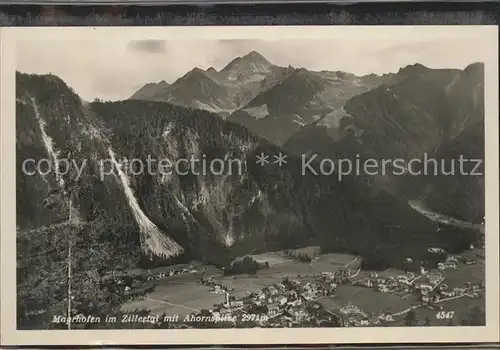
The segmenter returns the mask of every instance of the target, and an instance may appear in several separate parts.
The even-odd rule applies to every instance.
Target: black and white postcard
[[[106,27],[1,28],[1,286],[1,334],[5,344],[256,344],[390,342],[498,341],[499,312],[498,145],[498,28],[486,26],[325,27]]]

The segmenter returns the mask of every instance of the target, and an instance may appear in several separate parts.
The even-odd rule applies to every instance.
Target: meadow
[[[318,301],[326,308],[331,311],[337,313],[342,306],[351,303],[357,306],[363,311],[368,314],[373,314],[377,315],[387,310],[392,313],[396,313],[418,304],[420,302],[413,297],[404,299],[397,295],[392,293],[379,292],[372,288],[368,288],[359,286],[345,285],[340,285],[334,297],[324,297]]]
[[[153,314],[173,314],[186,315],[197,310],[212,308],[214,304],[222,303],[225,299],[225,294],[210,293],[210,287],[205,286],[200,283],[203,268],[207,271],[207,275],[213,277],[216,282],[235,290],[231,294],[238,298],[246,296],[249,292],[253,292],[264,287],[281,282],[285,277],[302,279],[308,276],[317,275],[327,271],[333,272],[350,263],[349,268],[356,267],[360,262],[355,256],[343,254],[324,254],[310,264],[287,257],[281,252],[271,252],[253,255],[255,260],[261,262],[268,261],[271,267],[259,270],[255,275],[246,275],[224,276],[223,271],[213,266],[197,267],[198,272],[172,276],[156,280],[145,282],[144,286],[155,286],[155,290],[143,298],[126,303],[121,309],[131,311],[137,309],[150,309]],[[156,273],[165,271],[169,268],[158,268],[150,271]]]

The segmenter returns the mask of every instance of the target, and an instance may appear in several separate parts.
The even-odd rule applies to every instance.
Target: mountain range
[[[18,273],[18,320],[22,328],[32,323],[50,325],[50,314],[64,313],[67,260],[73,257],[74,309],[89,314],[118,307],[121,300],[109,279],[118,271],[126,271],[134,266],[150,267],[195,260],[224,267],[236,257],[257,252],[273,251],[318,244],[324,252],[344,252],[358,255],[367,261],[373,258],[377,266],[405,268],[406,257],[411,257],[417,265],[425,262],[428,246],[436,246],[454,252],[460,252],[478,239],[476,233],[438,224],[412,208],[400,189],[393,191],[391,186],[374,191],[372,182],[352,176],[339,180],[334,176],[319,176],[301,171],[300,146],[327,156],[358,153],[384,156],[402,148],[393,146],[399,141],[411,155],[431,148],[444,157],[451,158],[463,152],[480,157],[484,151],[481,112],[481,65],[474,65],[463,71],[453,71],[434,77],[448,89],[442,94],[437,82],[429,82],[430,77],[409,74],[424,90],[417,97],[401,76],[365,77],[375,87],[359,95],[337,102],[341,112],[330,112],[317,119],[306,101],[335,101],[313,91],[333,89],[332,81],[359,81],[347,73],[312,73],[303,69],[281,68],[270,65],[260,55],[253,53],[249,64],[248,57],[237,59],[220,72],[193,70],[173,84],[159,83],[140,90],[146,95],[155,91],[168,91],[169,102],[132,99],[116,102],[84,102],[59,76],[16,73],[16,205]],[[483,216],[480,197],[481,179],[436,177],[422,180],[430,189],[427,196],[436,210],[472,218]],[[243,173],[201,174],[188,171],[163,175],[145,171],[131,174],[123,164],[123,159],[188,159],[193,156],[199,159],[237,159],[247,165]],[[235,120],[238,114],[265,101],[276,122],[299,127],[275,142],[251,127]],[[79,177],[73,167],[60,179],[52,173],[28,175],[21,170],[27,158],[48,159],[51,166],[60,168],[64,158],[84,166]],[[226,118],[206,110],[174,104],[173,99],[186,104],[203,99],[220,109],[245,105]],[[283,153],[288,156],[286,165],[261,166],[255,161],[261,153],[272,155]],[[286,116],[296,109],[307,122],[302,126]],[[113,164],[107,176],[102,177],[102,161]],[[391,88],[371,82],[382,78],[391,81]],[[192,100],[183,93],[190,92],[201,99]],[[447,97],[450,103],[440,107],[437,103]],[[296,103],[287,93],[293,94],[301,103]],[[48,318],[42,323],[36,314]],[[48,305],[51,313],[42,312]],[[286,92],[280,103],[280,92]],[[301,95],[300,88],[309,88]],[[364,111],[373,107],[373,114]]]
[[[393,75],[389,74],[381,76],[373,74],[361,77],[339,71],[332,72],[326,71],[314,72],[303,68],[281,67],[271,63],[259,53],[253,51],[242,57],[237,57],[218,72],[213,67],[205,70],[196,67],[170,85],[163,82],[156,84],[147,84],[135,93],[131,99],[169,102],[176,105],[192,108],[202,109],[216,113],[232,121],[243,125],[252,132],[271,141],[280,146],[304,125],[323,119],[322,123],[336,123],[343,115],[338,111],[349,98],[392,80]]]
[[[329,158],[356,157],[382,159],[402,158],[408,160],[415,158],[443,156],[443,151],[458,143],[453,140],[475,133],[473,139],[483,140],[484,106],[484,64],[472,63],[464,69],[432,69],[417,63],[401,68],[398,72],[380,75],[372,74],[360,76],[340,71],[312,71],[302,68],[275,66],[259,53],[253,51],[242,57],[237,57],[221,70],[195,68],[169,86],[166,82],[146,85],[130,98],[140,100],[165,101],[176,105],[210,111],[218,114],[229,121],[242,125],[251,132],[297,155],[313,152]],[[361,179],[376,191],[383,190],[408,199],[425,199],[434,191],[446,189],[447,183],[428,176],[393,176],[385,175]],[[428,205],[465,220],[482,221],[482,209],[471,212],[469,203],[437,200],[431,195]],[[456,183],[474,183],[473,188],[483,188],[483,178],[458,177],[452,182],[458,196],[461,189],[470,186]],[[475,143],[461,149],[463,157],[474,155],[482,159],[483,144]],[[477,195],[472,195],[471,203],[482,203],[484,198],[479,190]]]

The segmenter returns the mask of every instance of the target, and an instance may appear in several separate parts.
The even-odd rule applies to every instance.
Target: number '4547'
[[[452,319],[454,315],[455,312],[453,311],[441,311],[437,313],[436,316],[437,319]]]

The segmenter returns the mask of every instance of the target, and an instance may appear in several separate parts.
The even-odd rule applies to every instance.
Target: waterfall
[[[108,152],[121,182],[131,210],[140,230],[141,238],[144,248],[154,255],[158,256],[169,257],[180,255],[183,251],[182,247],[179,245],[169,237],[163,234],[157,227],[145,214],[140,207],[130,186],[128,177],[121,168],[121,166],[116,159],[112,149],[108,147]]]
[[[39,112],[38,106],[34,98],[31,96],[31,101],[35,114],[36,119],[39,124],[42,136],[43,141],[47,152],[53,163],[54,167],[53,171],[56,171],[56,180],[61,188],[65,187],[64,186],[64,181],[61,176],[58,175],[57,172],[59,168],[59,151],[55,151],[54,143],[51,137],[47,134],[46,129],[46,122],[41,116]]]

